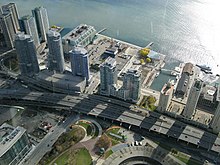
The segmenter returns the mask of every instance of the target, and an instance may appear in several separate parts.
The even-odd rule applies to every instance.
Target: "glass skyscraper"
[[[25,32],[25,34],[28,34],[32,36],[34,41],[34,43],[36,47],[37,48],[40,44],[39,40],[38,33],[35,20],[33,17],[34,16],[27,15],[25,16],[24,16],[19,20],[20,24],[20,27],[21,31]]]
[[[48,32],[49,28],[49,22],[48,18],[47,11],[44,7],[39,7],[35,8],[33,11],[32,9],[32,13],[36,21],[37,27],[38,32],[40,40],[42,41],[46,41],[47,37],[46,39],[46,33]]]
[[[34,74],[39,72],[39,68],[37,56],[36,49],[35,47],[33,38],[29,35],[25,35],[24,33],[17,33],[15,39],[15,46],[18,57],[19,65],[21,73],[21,75],[26,75],[31,76]]]

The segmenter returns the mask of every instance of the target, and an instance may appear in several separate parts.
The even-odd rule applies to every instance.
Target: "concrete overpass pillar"
[[[127,128],[130,130],[131,126],[131,125]]]
[[[111,120],[112,124],[114,121],[115,120]]]
[[[106,119],[104,116],[103,118],[104,122]]]
[[[122,123],[122,121],[120,124],[121,127]]]

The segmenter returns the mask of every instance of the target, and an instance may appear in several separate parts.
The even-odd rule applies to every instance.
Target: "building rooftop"
[[[213,102],[215,97],[215,93],[217,92],[217,88],[213,86],[209,85],[207,85],[203,87],[202,93],[203,99],[208,100]]]
[[[21,20],[28,20],[33,17],[30,15],[26,15],[22,17],[21,16]]]
[[[11,13],[9,12],[2,12],[4,13],[0,13],[0,18],[2,19],[11,15]]]
[[[16,4],[12,2],[11,2],[7,4],[2,6],[2,8],[6,8],[11,7]]]
[[[76,76],[72,75],[72,73],[68,71],[65,71],[65,73],[56,73],[52,71],[50,71],[46,69],[44,70],[42,70],[37,76],[37,78],[43,80],[56,84],[60,86],[69,86],[69,88],[76,86],[82,87],[81,86],[81,84],[84,80],[84,78],[79,76]]]
[[[34,10],[38,10],[38,11],[42,9],[46,9],[42,6],[41,6],[34,8]]]
[[[189,73],[187,74],[191,75],[193,74],[193,69],[194,65],[191,63],[186,63],[184,67],[183,66],[183,71],[181,72],[185,73]]]
[[[90,26],[85,24],[81,24],[74,29],[68,33],[62,38],[65,40],[74,40],[74,41],[78,39],[80,37],[84,35],[88,32],[88,33],[92,33],[92,32],[96,31],[93,26]]]
[[[13,146],[16,141],[24,134],[26,130],[22,127],[19,126],[15,128],[10,125],[6,123],[5,123],[0,126],[0,157],[12,147],[10,146]]]
[[[126,74],[131,74],[137,77],[140,77],[141,75],[141,73],[139,69],[140,69],[140,65],[132,65],[131,68],[128,69]]]
[[[115,67],[116,66],[116,62],[115,58],[109,57],[108,57],[102,65],[102,66]]]
[[[21,33],[17,33],[15,36],[15,40],[24,40],[30,38],[32,37],[29,35],[24,34],[24,32],[20,32]]]
[[[194,83],[194,87],[200,90],[202,86],[202,82],[198,80],[197,79]]]
[[[159,54],[159,53],[152,50],[151,49],[148,55],[148,57],[153,59],[156,60],[160,60],[161,58],[161,54]]]
[[[47,33],[48,36],[51,37],[59,37],[60,35],[60,33],[53,30],[49,30]]]
[[[185,94],[185,93],[187,89],[189,78],[189,76],[185,73],[182,74],[177,86],[176,91],[179,93]]]
[[[83,47],[78,46],[74,47],[75,48],[71,51],[70,52],[70,53],[79,54],[83,54],[81,55],[87,54],[87,50]]]

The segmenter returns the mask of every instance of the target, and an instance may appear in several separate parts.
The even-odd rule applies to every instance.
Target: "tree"
[[[148,104],[154,104],[156,102],[156,98],[155,97],[151,95],[152,96],[148,96],[147,99]]]
[[[147,64],[148,63],[152,62],[151,58],[147,57],[146,60]]]
[[[140,63],[142,64],[146,64],[145,63],[143,59],[140,59]]]
[[[144,48],[140,50],[139,49],[139,54],[142,56],[147,56],[149,54],[150,50],[149,48]]]
[[[107,149],[110,145],[111,141],[109,137],[107,135],[103,134],[96,143],[96,145],[95,143],[96,147],[100,148],[104,148],[106,151]]]

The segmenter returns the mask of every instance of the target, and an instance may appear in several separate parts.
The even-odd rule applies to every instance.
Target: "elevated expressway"
[[[103,118],[111,120],[112,122],[116,122],[125,126],[126,127],[136,129],[142,128],[147,130],[156,132],[175,139],[178,141],[183,141],[188,144],[192,144],[198,147],[209,150],[218,154],[220,154],[220,138],[216,135],[211,133],[175,120],[155,112],[149,112],[146,118],[131,110],[134,109],[133,105],[122,101],[97,95],[89,95],[83,94],[75,96],[71,96],[62,94],[49,93],[31,92],[25,92],[14,90],[2,89],[0,92],[0,101],[5,103],[14,101],[15,104],[20,104],[19,103],[31,105],[43,106],[47,107],[54,106],[62,107],[67,110]],[[135,107],[136,110],[141,109]]]

